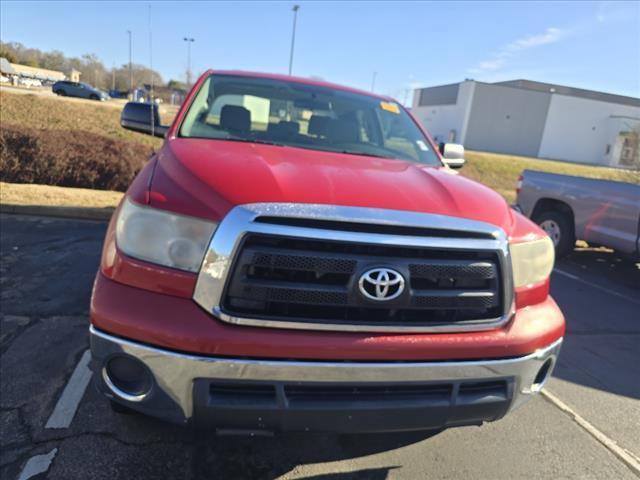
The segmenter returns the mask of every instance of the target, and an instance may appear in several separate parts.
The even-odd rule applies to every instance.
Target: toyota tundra
[[[126,104],[121,117],[123,127],[164,137],[163,144],[137,176],[110,221],[91,301],[90,337],[94,378],[116,411],[135,411],[173,422],[233,432],[319,431],[350,432],[428,430],[496,421],[537,393],[553,371],[565,330],[564,318],[548,291],[554,259],[554,245],[542,229],[509,207],[499,194],[456,173],[463,162],[463,147],[451,143],[438,148],[408,110],[390,98],[314,80],[267,74],[208,71],[196,82],[170,127],[161,125],[156,104]]]

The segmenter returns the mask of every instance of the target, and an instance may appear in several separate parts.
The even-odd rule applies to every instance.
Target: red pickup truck
[[[318,81],[277,75],[208,71],[196,83],[170,127],[160,126],[156,105],[131,103],[122,112],[123,127],[166,137],[163,145],[134,180],[111,220],[92,296],[90,338],[96,383],[117,411],[133,410],[179,423],[209,426],[220,431],[256,433],[286,430],[352,432],[423,430],[475,424],[497,420],[539,391],[555,365],[565,329],[564,317],[549,294],[549,278],[554,262],[553,243],[539,227],[512,209],[497,193],[458,174],[451,167],[461,167],[463,148],[451,144],[438,149],[410,112],[390,98]]]

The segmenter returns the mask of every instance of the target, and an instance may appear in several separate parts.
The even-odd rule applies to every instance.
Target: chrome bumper
[[[316,384],[346,385],[359,384],[394,385],[418,383],[500,380],[507,380],[512,387],[507,411],[516,408],[540,390],[544,382],[536,384],[535,379],[546,361],[551,360],[545,380],[550,374],[560,350],[562,339],[527,356],[505,359],[473,361],[421,362],[355,362],[313,361],[257,360],[207,357],[173,352],[148,346],[109,335],[90,326],[92,365],[99,388],[109,397],[134,409],[144,413],[178,423],[188,423],[194,414],[194,394],[195,384],[203,379],[234,382],[269,382],[293,384]],[[152,387],[146,394],[133,396],[124,394],[110,383],[104,369],[107,362],[115,356],[122,354],[136,358],[145,364],[153,378]]]

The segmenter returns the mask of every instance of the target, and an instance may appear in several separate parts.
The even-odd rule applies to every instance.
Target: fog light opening
[[[553,364],[553,360],[549,357],[544,363],[538,372],[531,387],[531,392],[537,392],[541,390],[547,380]]]
[[[151,373],[145,365],[141,361],[129,356],[119,355],[108,360],[105,365],[102,371],[102,376],[105,383],[110,390],[117,396],[122,399],[132,402],[139,402],[145,399],[151,390],[153,382]]]

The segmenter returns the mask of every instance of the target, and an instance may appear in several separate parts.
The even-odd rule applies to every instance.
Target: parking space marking
[[[574,280],[589,286],[626,300],[636,304],[640,305],[640,300],[633,298],[610,289],[606,288],[594,283],[585,280],[577,276],[564,271],[554,267],[554,272],[566,277]]]
[[[30,458],[25,465],[18,478],[18,480],[27,480],[37,475],[47,472],[57,452],[57,448],[53,448],[49,453],[35,456]]]
[[[91,356],[89,350],[86,350],[77,365],[45,426],[48,430],[50,428],[55,429],[68,428],[71,423],[88,384],[91,378],[92,373],[88,366]]]
[[[547,389],[545,387],[540,393],[552,404],[567,414],[582,428],[599,442],[613,454],[625,463],[636,475],[640,475],[640,459],[632,453],[621,447],[612,439],[605,434],[566,404]]]

